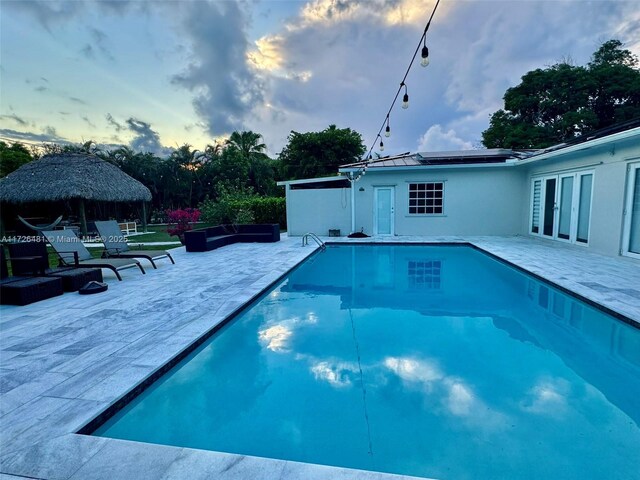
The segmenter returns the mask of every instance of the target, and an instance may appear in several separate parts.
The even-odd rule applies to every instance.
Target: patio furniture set
[[[146,272],[138,259],[147,259],[155,269],[157,259],[167,258],[175,265],[172,256],[165,250],[130,250],[120,224],[114,221],[98,221],[94,223],[104,244],[103,258],[95,258],[74,232],[70,229],[60,230],[39,230],[41,241],[30,241],[7,243],[12,270],[12,276],[8,274],[7,259],[4,248],[0,248],[1,254],[0,304],[25,305],[69,292],[79,291],[89,283],[102,281],[102,268],[112,270],[118,279],[123,280],[119,272],[124,269],[137,267],[144,275]],[[185,233],[185,244],[187,252],[202,252],[239,242],[276,242],[280,240],[279,224],[253,224],[251,225],[222,225],[189,231]],[[53,248],[59,259],[59,267],[50,268],[46,242]]]
[[[4,248],[0,248],[1,253],[0,304],[25,305],[59,295],[64,291],[71,292],[78,291],[91,281],[102,282],[101,268],[111,269],[119,280],[123,280],[119,271],[127,268],[138,267],[142,273],[146,273],[138,258],[145,258],[156,268],[155,260],[166,257],[173,263],[175,262],[169,253],[163,250],[130,250],[125,237],[115,221],[95,222],[104,244],[103,258],[94,258],[74,232],[70,230],[56,230],[42,231],[42,241],[31,241],[7,243],[13,275],[9,276]],[[59,257],[59,267],[50,268],[45,238]]]

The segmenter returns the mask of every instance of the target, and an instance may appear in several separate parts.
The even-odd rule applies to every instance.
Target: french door
[[[588,244],[591,212],[591,205],[593,185],[593,171],[578,172],[538,177],[532,180],[530,227],[530,233],[545,237],[573,243]]]
[[[633,163],[628,166],[627,185],[627,195],[624,213],[623,254],[632,257],[640,258],[640,162]]]

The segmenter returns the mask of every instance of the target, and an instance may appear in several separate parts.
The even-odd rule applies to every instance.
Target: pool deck
[[[367,480],[400,479],[409,477],[292,462],[87,436],[74,433],[157,370],[316,250],[317,245],[301,246],[301,239],[284,237],[281,242],[269,244],[236,244],[206,253],[185,253],[184,248],[172,249],[176,265],[160,259],[157,271],[148,266],[146,276],[134,269],[124,270],[122,283],[105,270],[108,292],[84,297],[71,293],[24,307],[0,306],[0,480],[20,478],[59,479],[238,479],[358,479]],[[396,237],[364,239],[368,242],[467,242],[624,316],[640,325],[640,262],[632,259],[608,257],[588,252],[585,248],[525,237]],[[344,238],[324,240],[348,241]]]

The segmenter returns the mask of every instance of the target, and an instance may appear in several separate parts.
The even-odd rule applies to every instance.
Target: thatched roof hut
[[[78,200],[83,232],[86,233],[86,220],[84,212],[84,200],[116,202],[143,202],[150,201],[152,197],[149,189],[141,183],[128,175],[116,166],[94,155],[86,154],[51,154],[24,165],[0,180],[0,202],[17,203],[24,203],[69,200]]]

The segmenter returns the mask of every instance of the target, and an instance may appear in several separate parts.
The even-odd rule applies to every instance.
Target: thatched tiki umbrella
[[[91,154],[51,154],[26,164],[0,180],[0,201],[17,204],[24,203],[71,200],[77,201],[83,236],[87,234],[87,226],[84,200],[112,202],[142,202],[143,212],[143,226],[146,231],[146,209],[145,202],[150,201],[152,197],[148,188],[122,171],[118,167]]]

